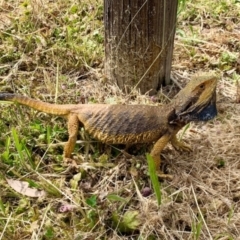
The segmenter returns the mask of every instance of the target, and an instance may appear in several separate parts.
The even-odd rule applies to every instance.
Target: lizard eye
[[[204,83],[203,85],[202,83],[199,87],[199,88],[204,89],[205,87]]]

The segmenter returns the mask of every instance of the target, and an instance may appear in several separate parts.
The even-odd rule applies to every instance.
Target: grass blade
[[[19,140],[19,138],[17,132],[15,128],[13,128],[12,131],[12,135],[14,140],[15,146],[19,155],[19,156],[22,161],[24,160],[22,152],[22,146]]]
[[[148,167],[150,177],[153,187],[157,200],[159,207],[161,204],[161,188],[160,184],[158,180],[158,177],[156,173],[156,169],[155,164],[153,158],[149,155],[151,154],[147,154],[146,157],[147,157]]]

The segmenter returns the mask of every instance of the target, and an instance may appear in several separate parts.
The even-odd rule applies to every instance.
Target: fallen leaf
[[[33,197],[42,197],[46,195],[46,192],[42,190],[39,190],[32,188],[29,187],[29,183],[24,181],[15,180],[6,178],[6,180],[11,187],[17,192],[22,194],[26,196]]]

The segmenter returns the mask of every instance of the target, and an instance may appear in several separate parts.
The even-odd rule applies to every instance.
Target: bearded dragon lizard
[[[195,76],[172,100],[169,104],[160,106],[138,105],[121,105],[99,104],[65,104],[61,105],[48,103],[11,93],[0,92],[0,101],[9,101],[21,104],[42,112],[60,116],[67,117],[69,138],[64,148],[64,159],[70,159],[76,142],[79,127],[84,127],[86,131],[90,133],[95,138],[105,143],[114,144],[124,144],[128,145],[140,143],[155,143],[150,153],[154,161],[159,176],[163,177],[167,176],[160,171],[160,162],[161,164],[160,154],[169,141],[176,149],[180,149],[190,151],[191,148],[178,140],[176,136],[179,130],[192,121],[206,121],[213,118],[217,115],[216,102],[216,92],[217,78],[214,74],[205,74]]]

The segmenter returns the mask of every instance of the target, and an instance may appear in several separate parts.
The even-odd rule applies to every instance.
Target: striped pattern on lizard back
[[[81,109],[74,111],[78,116],[79,121],[84,125],[85,130],[89,132],[93,137],[98,139],[106,143],[120,144],[137,143],[142,143],[154,141],[164,134],[167,130],[167,122],[160,119],[165,119],[163,116],[159,118],[159,114],[164,115],[164,111],[161,107],[157,106],[131,105],[109,105],[95,104],[87,105],[82,105]]]

